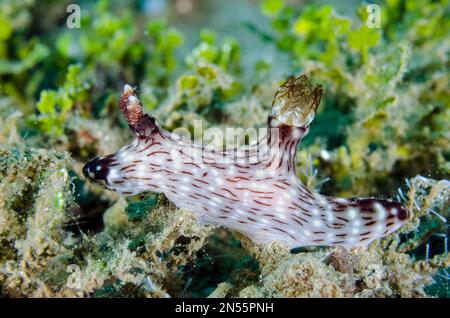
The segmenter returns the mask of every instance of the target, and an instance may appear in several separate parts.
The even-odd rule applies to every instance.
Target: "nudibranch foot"
[[[310,84],[306,75],[295,78],[291,77],[280,87],[274,98],[272,110],[268,118],[267,134],[256,143],[244,148],[208,151],[203,147],[161,128],[153,116],[143,113],[142,104],[131,86],[126,85],[119,103],[119,107],[136,137],[132,143],[113,154],[90,161],[83,168],[84,175],[91,181],[124,195],[132,195],[147,191],[162,193],[179,207],[192,212],[202,221],[221,225],[244,234],[260,244],[278,240],[291,248],[318,245],[352,247],[365,246],[374,240],[394,232],[410,219],[409,211],[400,202],[371,198],[346,199],[329,197],[309,191],[295,174],[295,158],[297,145],[308,132],[323,93],[322,86]]]

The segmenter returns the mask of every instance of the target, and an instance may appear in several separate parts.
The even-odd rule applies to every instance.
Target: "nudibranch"
[[[322,85],[312,85],[306,75],[291,77],[278,89],[273,100],[271,112],[268,117],[267,133],[253,144],[231,149],[212,149],[162,129],[151,115],[143,113],[143,107],[134,89],[126,84],[118,105],[135,136],[134,141],[117,152],[88,162],[83,168],[84,175],[91,181],[124,195],[133,195],[146,191],[162,193],[177,206],[193,213],[201,222],[220,225],[247,235],[257,243],[282,242],[291,248],[316,245],[352,247],[365,246],[374,240],[396,231],[410,218],[410,213],[401,203],[390,200],[370,198],[334,198],[310,191],[302,184],[295,172],[295,158],[297,145],[308,132],[323,93]]]

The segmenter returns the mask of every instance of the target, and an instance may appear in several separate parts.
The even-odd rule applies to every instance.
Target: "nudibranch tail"
[[[291,247],[318,245],[353,247],[365,245],[398,229],[411,217],[408,211],[400,202],[371,198],[351,199],[333,198],[309,191],[295,174],[295,157],[297,145],[307,133],[323,94],[323,88],[319,85],[311,85],[306,75],[290,77],[275,94],[273,105],[268,121],[268,133],[256,143],[244,148],[208,151],[204,146],[193,143],[159,127],[154,117],[142,112],[142,105],[131,86],[126,85],[120,99],[119,106],[136,138],[132,143],[113,154],[90,161],[83,168],[84,175],[90,180],[125,195],[131,195],[146,191],[162,193],[179,207],[188,210],[197,215],[200,221],[221,225],[240,232],[260,243],[280,241]]]

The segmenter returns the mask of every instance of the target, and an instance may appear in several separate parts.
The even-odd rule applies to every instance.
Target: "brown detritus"
[[[350,296],[354,294],[355,290],[355,281],[353,271],[352,259],[347,249],[339,247],[337,247],[332,250],[325,263],[330,265],[337,271],[341,273],[348,274],[348,288],[346,291],[346,296]]]
[[[332,253],[328,256],[327,262],[337,271],[343,273],[349,273],[352,271],[352,267],[350,261],[350,256],[347,250],[343,248],[338,247],[333,249]]]

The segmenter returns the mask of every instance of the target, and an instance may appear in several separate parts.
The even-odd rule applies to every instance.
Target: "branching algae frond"
[[[87,178],[121,194],[132,195],[147,191],[163,193],[178,206],[192,212],[203,222],[222,225],[245,234],[258,243],[281,241],[291,248],[312,245],[323,245],[352,247],[363,246],[398,229],[409,219],[409,212],[403,205],[394,201],[370,198],[358,199],[333,198],[310,192],[295,175],[295,157],[297,145],[308,132],[323,92],[322,86],[311,86],[306,76],[297,77],[290,77],[279,89],[274,98],[272,111],[268,119],[267,134],[249,147],[223,150],[206,148],[162,129],[153,117],[143,113],[142,105],[130,85],[125,86],[119,105],[131,129],[136,135],[134,142],[113,154],[95,159],[85,165],[83,171]]]

